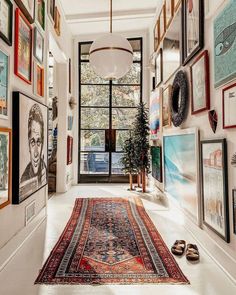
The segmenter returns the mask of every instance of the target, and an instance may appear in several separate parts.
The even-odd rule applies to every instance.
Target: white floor
[[[191,285],[142,285],[124,286],[120,285],[88,286],[67,286],[57,285],[47,286],[33,285],[39,271],[59,237],[72,212],[74,201],[76,197],[121,197],[130,196],[136,194],[127,192],[126,187],[117,185],[83,185],[72,188],[68,193],[55,195],[49,200],[48,209],[48,218],[33,234],[9,263],[0,274],[0,295],[65,295],[69,294],[110,295],[135,295],[142,295],[146,294],[151,295],[179,295],[232,295],[236,294],[236,287],[226,275],[211,259],[200,247],[201,262],[197,264],[188,263],[184,257],[177,259],[177,261],[184,273],[190,281]],[[188,242],[195,243],[191,235],[183,228],[183,219],[180,213],[173,209],[168,209],[168,205],[151,196],[141,196],[146,210],[167,244],[170,247],[176,239],[184,239]]]

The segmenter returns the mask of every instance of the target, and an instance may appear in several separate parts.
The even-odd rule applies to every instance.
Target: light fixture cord
[[[110,0],[110,33],[112,33],[112,0]]]

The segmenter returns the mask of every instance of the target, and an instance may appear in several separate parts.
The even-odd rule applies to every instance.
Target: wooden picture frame
[[[157,20],[153,31],[154,39],[154,52],[156,52],[158,48],[160,43],[159,28],[159,20]]]
[[[0,111],[0,119],[8,119],[9,107],[10,89],[9,85],[10,77],[10,57],[9,53],[4,50],[1,49],[1,46],[0,48],[0,62],[1,66],[0,71],[0,100],[1,104]]]
[[[166,18],[165,7],[165,3],[162,7],[161,11],[160,12],[158,20],[159,24],[159,41],[161,42],[164,37],[166,30]]]
[[[162,113],[162,127],[170,127],[171,125],[171,118],[170,101],[172,89],[172,87],[173,86],[169,85],[164,89],[162,89],[161,101],[162,101],[161,105]]]
[[[73,158],[73,137],[69,136],[67,138],[67,165],[68,165],[72,164]]]
[[[174,15],[174,0],[165,0],[165,7],[166,23],[166,31],[170,25]]]
[[[38,26],[43,30],[45,30],[45,0],[35,0],[35,21]]]
[[[177,12],[178,9],[182,1],[183,0],[173,0],[174,12]]]
[[[1,18],[0,27],[0,38],[4,40],[9,46],[12,46],[12,33],[13,15],[13,5],[11,1],[9,0],[0,0],[0,20]]]
[[[233,189],[232,192],[232,201],[233,217],[233,233],[236,234],[236,189]]]
[[[163,80],[163,54],[162,49],[161,47],[157,54],[155,60],[155,88],[156,88],[160,85]]]
[[[217,139],[215,140],[205,140],[201,141],[201,171],[202,195],[203,217],[203,224],[209,228],[215,233],[228,243],[230,242],[229,219],[228,196],[228,179],[227,156],[227,144],[226,139]]]
[[[190,71],[191,91],[191,112],[192,114],[196,114],[206,110],[210,110],[210,85],[209,62],[209,57],[208,52],[209,51],[205,50],[197,57],[190,67]]]
[[[39,65],[40,64],[35,63],[35,72],[34,77],[35,81],[34,86],[35,91],[34,91],[37,96],[44,97],[44,68]]]
[[[43,64],[44,56],[44,38],[42,34],[40,32],[36,26],[34,29],[34,56],[40,64]]]
[[[35,0],[15,0],[16,4],[18,5],[20,9],[23,13],[31,25],[34,21],[35,17]]]
[[[1,161],[1,165],[0,169],[1,173],[0,186],[0,209],[4,208],[5,207],[10,204],[12,193],[11,195],[12,179],[12,130],[8,128],[4,128],[0,127],[0,138],[1,146],[0,144]],[[6,147],[4,143],[8,145]]]
[[[48,3],[47,10],[49,18],[50,19],[52,23],[54,23],[55,13],[55,0],[49,0],[47,1]]]
[[[24,81],[29,84],[33,83],[32,82],[32,28],[30,24],[24,15],[19,8],[17,8],[15,14],[15,64],[14,71],[17,76]],[[23,47],[25,51],[22,50]]]
[[[58,7],[55,7],[54,23],[54,28],[57,35],[60,36],[61,34],[61,17]]]
[[[236,83],[233,84],[226,87],[222,90],[222,101],[223,119],[223,129],[236,128]]]

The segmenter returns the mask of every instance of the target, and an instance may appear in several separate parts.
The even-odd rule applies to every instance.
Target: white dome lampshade
[[[130,69],[133,62],[133,50],[130,44],[127,39],[117,34],[109,33],[102,36],[93,42],[90,49],[90,63],[96,74],[105,79],[112,79],[110,80],[118,79],[124,76]]]

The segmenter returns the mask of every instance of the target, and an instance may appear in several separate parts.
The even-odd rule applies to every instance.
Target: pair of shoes
[[[187,244],[187,248],[186,246],[186,242],[183,240],[176,240],[174,244],[171,248],[171,251],[174,255],[181,256],[184,254],[186,247],[186,259],[190,261],[198,261],[200,258],[199,251],[197,245],[191,244]]]

